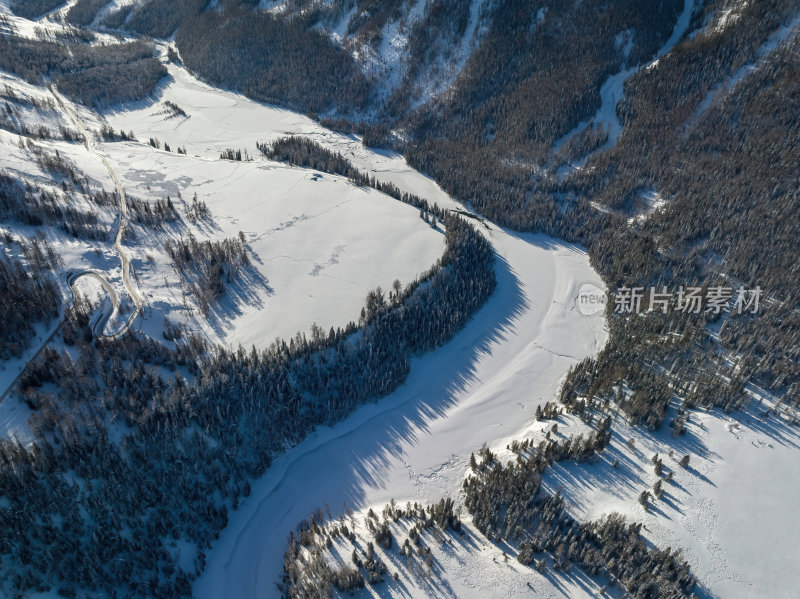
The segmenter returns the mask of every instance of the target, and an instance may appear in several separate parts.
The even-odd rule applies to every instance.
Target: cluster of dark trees
[[[346,177],[355,181],[360,181],[361,173],[353,166],[351,162],[339,153],[327,149],[311,139],[301,136],[287,136],[276,140],[269,144],[265,143],[257,143],[257,148],[269,159],[287,163],[292,165],[301,166]]]
[[[243,232],[238,237],[214,241],[209,240],[199,241],[190,233],[188,237],[177,240],[168,240],[165,245],[165,250],[199,304],[202,314],[207,316],[211,307],[226,292],[226,283],[230,283],[237,279],[241,271],[250,265],[248,249]]]
[[[46,323],[57,317],[61,303],[61,295],[53,273],[60,265],[60,259],[44,237],[38,236],[27,242],[13,238],[6,233],[3,244],[6,251],[0,254],[0,300],[4,308],[0,312],[0,360],[19,358],[24,350],[30,345],[30,341],[35,333],[34,325],[38,323]],[[4,182],[0,176],[0,203],[4,201]]]
[[[29,107],[55,115],[55,102],[51,97],[43,100],[30,96],[20,96],[10,86],[6,85],[5,89],[0,93],[0,97],[5,100],[0,109],[0,128],[20,136],[43,140],[60,139],[71,142],[83,141],[81,135],[75,130],[60,125],[57,132],[42,124],[32,126],[27,123],[24,114],[20,112],[20,107]]]
[[[429,223],[429,218],[442,220],[445,212],[435,204],[431,206],[425,199],[402,191],[391,182],[383,182],[358,170],[352,163],[338,152],[334,152],[307,138],[296,136],[289,136],[275,140],[272,144],[257,143],[258,149],[268,158],[318,170],[332,174],[344,176],[357,185],[371,187],[397,200],[420,209],[422,217]]]
[[[34,442],[28,447],[0,441],[0,563],[7,574],[0,583],[4,593],[53,588],[69,596],[82,588],[154,597],[189,596],[191,580],[202,570],[208,548],[241,498],[249,494],[249,480],[264,473],[274,456],[305,437],[316,425],[338,421],[363,402],[386,395],[403,382],[409,370],[411,357],[444,344],[488,298],[495,286],[492,249],[485,239],[460,217],[445,214],[446,250],[440,262],[420,279],[387,295],[379,290],[370,293],[360,322],[326,333],[315,326],[311,334],[277,342],[264,351],[210,349],[198,339],[185,335],[171,348],[131,331],[119,340],[87,342],[88,302],[79,303],[65,325],[64,342],[74,344],[75,351],[47,351],[27,367],[17,390],[36,408]],[[185,571],[177,565],[177,552],[171,544],[180,538],[198,548],[197,561]],[[111,442],[110,421],[127,425],[118,442]]]
[[[312,29],[306,18],[285,20],[268,12],[254,11],[252,7],[235,1],[223,2],[221,10],[208,10],[183,21],[175,34],[175,43],[186,66],[212,84],[236,89],[257,100],[288,105],[302,111],[322,112],[335,108],[348,112],[365,108],[370,84],[347,51],[334,45],[323,31]]]
[[[239,161],[250,161],[252,160],[246,149],[244,152],[240,149],[235,150],[231,148],[229,148],[221,152],[220,159],[226,160]]]
[[[356,549],[357,535],[346,525],[344,517],[327,522],[321,509],[297,526],[297,535],[290,531],[289,544],[284,556],[284,570],[280,588],[283,596],[292,598],[311,597],[332,597],[334,589],[342,594],[364,587],[367,582],[372,585],[384,582],[388,569],[385,564],[375,553],[375,543],[388,551],[395,546],[390,524],[401,523],[409,529],[404,543],[397,542],[400,556],[406,558],[409,568],[413,567],[415,556],[424,564],[423,569],[430,573],[433,564],[431,548],[424,543],[423,536],[426,532],[461,532],[462,526],[453,501],[448,498],[427,506],[408,502],[404,508],[393,500],[385,506],[380,517],[370,508],[364,521],[373,540],[367,541],[365,550]],[[333,566],[327,555],[340,538],[354,546],[351,558],[352,566],[348,564]]]
[[[170,111],[171,116],[175,116],[188,117],[187,113],[179,106],[173,102],[168,100],[164,102],[166,108]]]
[[[33,20],[38,18],[60,6],[63,4],[63,0],[11,0],[10,7],[13,13],[24,18]]]
[[[113,127],[107,124],[102,124],[100,132],[100,136],[103,141],[111,142],[122,141],[134,141],[137,139],[132,131],[127,132],[120,130],[119,132],[115,131]]]
[[[196,222],[210,217],[210,212],[205,201],[199,200],[196,193],[195,193],[190,204],[186,208],[186,214],[188,219],[192,222]]]
[[[101,9],[108,5],[108,0],[77,0],[77,2],[70,7],[66,14],[66,21],[71,24],[80,27],[84,27],[91,24]]]
[[[534,448],[530,440],[513,445],[518,460],[502,464],[485,448],[473,474],[464,483],[466,507],[472,515],[475,524],[487,537],[519,544],[517,560],[524,565],[535,565],[540,572],[546,568],[545,553],[550,556],[556,569],[567,570],[574,564],[592,576],[605,575],[611,584],[620,583],[632,597],[657,598],[689,597],[697,582],[680,551],[662,550],[650,546],[640,535],[641,524],[627,522],[618,514],[608,515],[597,521],[582,523],[570,516],[560,491],[553,495],[542,489],[542,475],[553,462],[566,459],[584,461],[603,449],[611,438],[610,417],[600,420],[598,428],[587,437],[573,437],[561,442],[552,439],[541,442]]]
[[[76,238],[94,240],[107,238],[109,229],[100,223],[98,214],[93,210],[85,210],[75,207],[65,192],[61,192],[22,182],[6,173],[0,172],[0,221],[10,224],[15,223],[37,227],[45,225],[59,228]]]
[[[537,405],[535,416],[537,421],[557,419],[561,415],[563,414],[563,408],[560,408],[556,402],[547,401],[544,405],[544,407]]]
[[[162,143],[158,138],[154,138],[150,137],[148,142],[151,147],[158,149],[162,149]],[[177,147],[175,151],[179,154],[186,154],[186,147]],[[171,152],[172,150],[171,146],[165,141],[163,144],[164,151]]]
[[[128,43],[100,45],[89,45],[81,43],[61,43],[54,41],[40,41],[12,35],[0,37],[0,69],[11,72],[34,84],[42,84],[45,77],[49,77],[64,94],[79,102],[95,107],[103,107],[126,101],[140,99],[152,93],[159,79],[166,74],[166,70],[154,56],[152,44],[141,40]]]
[[[180,220],[180,216],[171,199],[168,195],[166,199],[157,199],[150,201],[140,199],[126,194],[126,201],[131,221],[150,229],[161,228],[166,224]],[[114,194],[114,199],[118,201],[118,196]]]

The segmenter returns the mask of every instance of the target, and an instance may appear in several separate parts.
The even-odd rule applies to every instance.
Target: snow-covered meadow
[[[278,338],[286,338],[308,330],[314,322],[326,331],[357,319],[367,292],[379,286],[388,290],[396,278],[405,285],[429,268],[444,251],[443,231],[430,229],[419,217],[418,211],[371,189],[359,187],[340,177],[268,161],[255,146],[287,134],[303,134],[308,129],[325,130],[293,112],[264,106],[234,94],[209,88],[178,67],[170,65],[172,80],[164,87],[158,101],[108,115],[108,121],[116,130],[133,131],[140,141],[108,144],[104,147],[115,164],[128,192],[142,198],[167,198],[186,205],[196,196],[210,208],[211,219],[197,224],[192,233],[213,239],[235,237],[242,231],[254,256],[253,261],[257,274],[235,288],[202,326],[214,341],[263,347]],[[150,296],[148,302],[153,315],[157,313],[180,319],[183,302],[170,266],[153,254],[153,262],[142,261],[136,270]],[[252,161],[221,160],[220,154],[228,148],[248,153]],[[155,149],[146,143],[152,137],[171,146],[172,152]],[[165,108],[168,100],[181,108],[187,116],[176,115]],[[187,155],[177,154],[176,148],[185,147]]]

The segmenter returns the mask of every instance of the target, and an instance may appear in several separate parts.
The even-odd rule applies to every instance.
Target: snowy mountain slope
[[[644,523],[643,536],[657,548],[680,548],[701,586],[694,591],[698,597],[792,597],[799,581],[793,565],[800,556],[794,542],[800,531],[786,498],[792,496],[800,469],[797,463],[800,438],[792,417],[759,389],[752,388],[753,400],[742,413],[729,416],[717,411],[692,415],[685,427],[685,433],[673,436],[669,427],[652,435],[627,425],[623,417],[615,415],[611,444],[595,459],[581,464],[568,460],[556,462],[544,472],[544,489],[551,494],[559,493],[566,498],[569,512],[580,521],[595,521],[611,513],[623,514],[629,521]],[[461,513],[463,533],[434,529],[424,534],[423,545],[432,548],[432,558],[428,564],[423,552],[411,559],[397,552],[409,532],[407,523],[391,524],[393,544],[388,551],[365,525],[369,509],[381,515],[384,505],[377,503],[347,513],[343,521],[356,533],[355,543],[338,538],[325,556],[333,568],[351,567],[353,547],[364,553],[371,542],[380,560],[390,568],[381,581],[372,583],[356,596],[405,597],[526,596],[532,592],[555,597],[624,596],[624,589],[605,578],[589,576],[575,566],[567,572],[555,569],[548,558],[545,573],[517,563],[517,544],[489,540],[476,529],[469,514]],[[531,440],[534,447],[546,438],[560,441],[593,431],[574,415],[562,415],[553,420],[534,421],[510,437],[498,440],[489,446],[499,462],[516,461],[517,455],[508,448],[513,441]],[[413,494],[396,502],[402,508],[407,502],[432,503],[429,497]],[[639,502],[641,492],[651,492],[646,511]],[[331,518],[324,509],[315,515],[317,522]],[[653,457],[663,462],[662,472],[657,475]],[[656,498],[654,488],[660,480],[662,495]],[[464,465],[464,475],[474,472]],[[689,455],[688,466],[680,462]],[[334,523],[337,510],[331,508]]]
[[[588,128],[594,127],[607,133],[607,140],[597,151],[613,148],[622,132],[622,125],[617,113],[617,106],[624,97],[624,84],[629,77],[643,68],[648,69],[656,66],[659,59],[670,51],[686,32],[693,12],[696,8],[696,0],[685,0],[683,9],[676,22],[672,34],[658,51],[652,61],[645,65],[624,68],[619,72],[609,76],[600,88],[601,106],[592,118],[582,122],[566,135],[558,140],[553,147],[553,152],[558,152],[562,145]],[[571,170],[580,169],[589,157],[588,154],[576,163],[570,165],[559,174],[563,177]]]
[[[113,184],[104,165],[88,152],[70,118],[46,89],[30,85],[10,75],[0,73],[0,83],[6,106],[13,106],[14,114],[7,122],[10,130],[0,130],[0,143],[4,149],[0,169],[22,182],[36,186],[60,198],[62,207],[86,215],[92,215],[96,220],[95,230],[101,233],[105,230],[108,234],[93,240],[77,238],[58,226],[37,227],[12,221],[2,222],[2,230],[13,239],[33,239],[40,231],[61,256],[65,266],[58,276],[62,296],[66,300],[70,295],[66,274],[71,271],[101,270],[106,280],[124,295],[118,251],[113,248],[112,229],[115,225],[117,214],[115,209],[98,207],[88,200],[81,188],[88,185],[87,191],[114,190]],[[38,127],[45,127],[49,133],[57,134],[62,127],[76,136],[76,141],[70,142],[63,139],[33,139],[15,132],[20,127],[38,131]],[[58,156],[65,160],[61,166],[75,169],[79,179],[86,176],[86,182],[73,185],[64,172],[52,172],[42,159],[52,159]],[[26,362],[22,360],[4,365],[0,392],[5,392]],[[38,344],[27,349],[26,354],[37,351],[45,339],[49,337],[55,324],[51,322],[47,327],[47,334],[41,333]],[[4,245],[5,252],[13,252],[12,248]]]
[[[780,408],[775,409],[772,398],[755,388],[752,401],[741,413],[703,412],[690,416],[685,434],[673,437],[668,426],[653,434],[626,425],[622,417],[615,418],[613,440],[597,464],[581,465],[563,461],[545,475],[545,485],[553,492],[560,489],[567,498],[573,512],[579,519],[594,519],[613,511],[645,524],[644,536],[659,547],[680,547],[703,586],[701,596],[732,597],[793,597],[799,581],[794,565],[800,557],[795,541],[800,531],[789,497],[794,495],[799,474],[800,433]],[[657,453],[663,461],[665,473],[673,472],[672,482],[663,483],[664,497],[652,500],[648,512],[637,501],[640,492],[651,489],[658,479],[651,458]],[[678,462],[685,455],[690,455],[689,468],[682,468]],[[570,434],[566,427],[561,434]]]
[[[194,192],[209,205],[213,218],[163,233],[139,229],[133,242],[138,283],[148,294],[149,311],[140,326],[158,338],[165,316],[191,324],[215,341],[263,345],[276,335],[289,336],[313,322],[324,325],[354,319],[366,289],[413,277],[441,254],[441,235],[424,226],[413,210],[332,176],[270,163],[255,153],[255,143],[298,133],[344,153],[357,166],[444,206],[459,207],[428,179],[409,169],[400,156],[365,150],[356,137],[332,133],[300,115],[261,105],[199,83],[178,67],[170,66],[171,78],[154,101],[101,117],[81,108],[81,118],[98,128],[105,119],[117,128],[134,131],[141,141],[102,143],[128,189],[142,198],[163,199],[169,194],[184,210]],[[234,518],[209,557],[209,569],[194,589],[199,596],[272,596],[287,532],[324,502],[338,515],[343,505],[379,509],[388,499],[434,501],[445,495],[458,496],[469,453],[488,440],[501,456],[508,441],[545,432],[531,420],[535,406],[553,398],[566,367],[604,345],[602,318],[584,319],[570,304],[582,282],[600,282],[580,250],[546,238],[512,234],[489,224],[488,233],[500,255],[498,293],[476,319],[450,345],[416,362],[407,385],[377,405],[365,408],[333,429],[321,431],[275,463]],[[791,596],[798,582],[792,566],[798,560],[790,498],[795,494],[797,433],[786,421],[751,410],[733,418],[714,413],[692,415],[686,437],[671,440],[667,429],[653,435],[616,421],[614,442],[595,466],[558,465],[547,481],[552,490],[561,489],[580,518],[594,518],[613,509],[647,524],[647,537],[660,547],[684,547],[694,570],[709,593],[725,597]],[[537,577],[512,561],[506,564],[499,549],[470,528],[470,543],[442,556],[443,573],[434,587],[409,580],[393,595],[522,596],[534,591],[555,596],[585,596],[597,593],[597,581]],[[253,273],[206,322],[198,317],[162,249],[165,238],[193,234],[214,240],[233,237],[243,231],[258,261]],[[664,497],[645,514],[635,498],[656,481],[649,459],[654,452],[667,456],[665,463],[676,474]],[[90,175],[95,185],[111,188],[101,164],[88,160],[79,144],[40,142],[46,148],[57,149]],[[93,244],[73,244],[69,261],[101,267],[120,286],[122,271],[103,244],[103,261],[92,259]],[[46,185],[50,179],[9,136],[7,168]],[[0,406],[0,423],[7,431],[24,425],[23,417]],[[229,148],[248,150],[254,162],[220,161],[219,153]],[[188,150],[187,156],[155,149],[144,142],[150,136]],[[682,451],[693,457],[685,472],[674,464]],[[181,116],[164,104],[168,99],[188,114]],[[55,233],[56,242],[68,248],[71,242]],[[58,124],[60,117],[42,115],[43,121]],[[635,438],[633,451],[624,445],[627,438]],[[102,216],[112,226],[112,211]]]
[[[315,10],[316,28],[326,33],[337,44],[348,50],[366,75],[376,83],[379,100],[389,100],[395,92],[409,100],[412,107],[427,103],[447,89],[455,80],[478,45],[490,22],[494,0],[471,0],[467,2],[454,2],[446,0],[407,0],[392,3],[366,2],[362,0],[329,3],[303,2],[288,2],[280,0],[261,3],[260,7],[284,18],[292,18]]]

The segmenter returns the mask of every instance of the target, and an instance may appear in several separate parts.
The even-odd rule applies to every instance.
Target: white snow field
[[[578,518],[593,520],[606,513],[618,512],[645,525],[642,534],[660,548],[680,547],[703,588],[700,595],[726,598],[793,598],[800,587],[800,549],[796,543],[800,530],[794,502],[800,479],[800,431],[779,408],[765,419],[763,413],[774,405],[756,389],[751,404],[740,412],[726,415],[721,410],[692,412],[686,434],[673,438],[669,426],[651,434],[641,427],[627,428],[622,417],[614,419],[612,444],[602,453],[599,464],[559,463],[544,476],[545,484],[553,492],[560,487]],[[658,452],[666,473],[673,471],[673,482],[663,484],[664,494],[660,500],[652,499],[648,512],[637,503],[638,495],[658,481],[651,458]],[[681,468],[678,462],[685,453],[691,455],[688,469]],[[634,438],[633,450],[625,443]],[[617,469],[610,467],[618,459]]]
[[[211,219],[150,232],[138,225],[124,242],[146,308],[135,326],[159,339],[164,317],[190,324],[216,342],[262,346],[317,324],[325,329],[357,319],[366,291],[399,279],[406,283],[433,264],[444,248],[442,233],[423,224],[415,210],[374,191],[355,187],[340,177],[269,162],[254,147],[287,134],[303,135],[342,153],[358,167],[443,207],[462,208],[429,179],[409,168],[400,155],[365,149],[357,137],[333,133],[306,117],[207,86],[171,63],[170,76],[153,99],[104,115],[74,107],[89,131],[105,123],[135,133],[139,142],[96,143],[97,151],[109,161],[128,195],[152,201],[170,196],[182,212],[195,194],[209,206]],[[334,427],[323,427],[275,461],[236,512],[207,557],[206,571],[193,587],[197,598],[251,599],[276,596],[288,531],[318,508],[328,506],[335,517],[353,508],[357,521],[370,506],[379,511],[390,500],[430,503],[448,495],[458,500],[470,454],[486,442],[503,458],[509,441],[544,434],[534,415],[537,406],[553,399],[569,366],[601,349],[608,337],[602,315],[582,316],[575,304],[579,288],[586,283],[603,286],[583,249],[542,236],[520,234],[476,223],[496,247],[498,287],[492,298],[448,345],[414,360],[408,381],[391,395],[364,407]],[[549,490],[561,489],[577,517],[589,519],[614,510],[646,523],[645,535],[661,548],[682,546],[708,597],[795,597],[800,584],[799,522],[793,512],[800,474],[798,429],[776,414],[761,419],[764,406],[728,416],[718,412],[693,414],[686,435],[672,440],[668,426],[653,434],[615,419],[613,443],[593,465],[559,464],[544,477]],[[403,577],[401,583],[365,589],[360,595],[408,597],[585,597],[597,595],[598,582],[577,573],[541,576],[514,561],[512,550],[483,539],[463,513],[469,541],[439,553],[440,575],[435,581]],[[243,282],[230,286],[228,298],[205,319],[196,312],[163,250],[164,241],[191,233],[200,239],[223,239],[242,231],[250,247],[254,267]],[[54,230],[48,237],[63,254],[66,269],[98,269],[116,289],[123,289],[121,264],[112,242],[77,242]],[[114,190],[107,169],[80,144],[41,141],[36,144],[66,156],[90,177],[92,189]],[[19,145],[19,136],[2,131],[2,167],[43,185],[53,184]],[[636,500],[656,480],[649,458],[658,451],[675,480],[646,513]],[[0,435],[14,434],[24,441],[26,406],[0,401]],[[220,152],[229,148],[249,152],[252,162],[221,161]],[[47,94],[4,75],[2,81],[27,94]],[[100,221],[112,229],[116,212],[99,210]],[[170,144],[173,153],[146,144],[149,136]],[[684,453],[692,455],[689,469],[681,469],[675,461]],[[175,116],[163,102],[176,103],[188,116]],[[564,417],[562,435],[581,425]],[[28,236],[33,230],[20,227],[13,233]],[[22,361],[2,373],[6,380]],[[53,331],[41,329],[40,342]],[[187,156],[173,152],[185,146]]]
[[[388,289],[396,278],[406,284],[431,267],[444,251],[443,229],[433,230],[419,218],[418,210],[371,189],[354,186],[345,179],[268,161],[257,152],[254,137],[241,147],[257,158],[251,162],[222,161],[217,150],[186,156],[151,148],[146,133],[134,126],[141,142],[105,142],[94,139],[95,155],[81,143],[39,140],[34,144],[53,155],[56,151],[87,176],[92,190],[115,191],[114,182],[102,160],[108,160],[128,196],[148,201],[172,197],[184,221],[156,230],[131,223],[122,244],[130,259],[135,287],[144,299],[144,309],[132,326],[160,340],[165,317],[206,335],[213,343],[265,347],[278,338],[288,338],[309,330],[314,322],[326,331],[358,319],[367,293],[378,286]],[[242,231],[248,244],[251,263],[241,280],[228,285],[227,293],[206,318],[201,315],[163,248],[166,241],[191,234],[200,240],[236,237]],[[67,283],[69,272],[98,272],[130,309],[120,256],[114,245],[118,208],[100,209],[76,195],[75,206],[97,211],[99,220],[110,232],[108,240],[78,240],[52,226],[46,230],[48,240],[64,258],[64,269],[59,274],[64,302],[72,302]],[[2,400],[26,362],[45,344],[59,323],[52,320],[21,359],[0,364],[0,435],[26,440],[31,436],[25,424],[30,411],[18,401]],[[264,127],[280,127],[271,119],[278,111],[251,103],[257,110],[232,123],[198,111],[181,130],[189,139],[198,133],[224,140],[246,139],[262,123]],[[19,145],[22,137],[4,130],[0,134],[3,151],[0,169],[45,188],[58,189],[60,182],[37,166],[32,150]],[[77,130],[69,114],[56,104],[54,110],[21,110],[21,121],[32,127],[42,123],[56,130],[60,124]],[[46,88],[33,86],[2,72],[0,82],[22,98],[54,99]],[[64,100],[91,135],[105,123],[104,116]],[[211,217],[194,224],[185,216],[185,203],[195,194],[208,205]],[[159,103],[124,115],[143,119],[164,107]],[[9,230],[14,237],[31,238],[36,229],[15,225]],[[217,105],[228,106],[239,96],[218,92]],[[177,133],[168,140],[175,147],[190,144]],[[214,100],[214,93],[198,94],[198,105]],[[121,323],[109,322],[107,330],[116,331],[132,311],[126,310]]]
[[[171,197],[174,201],[190,202],[194,195],[210,207],[213,223],[199,223],[194,235],[217,239],[236,236],[242,231],[253,253],[257,275],[229,292],[229,297],[211,315],[206,331],[214,341],[263,347],[278,338],[293,337],[298,331],[307,332],[313,322],[327,330],[357,320],[367,292],[379,286],[387,290],[396,278],[405,285],[431,266],[444,252],[444,235],[423,223],[415,209],[374,190],[353,185],[344,178],[268,161],[256,149],[256,143],[312,128],[325,131],[305,117],[252,102],[238,95],[210,88],[171,64],[172,81],[165,86],[157,102],[107,116],[114,129],[132,130],[141,141],[103,145],[130,194],[150,199]],[[161,325],[162,314],[179,321],[183,305],[174,272],[161,257],[135,268],[148,296],[153,328]],[[220,153],[228,148],[245,150],[253,161],[220,160]],[[157,150],[146,143],[151,136],[169,144],[173,151]],[[172,100],[189,116],[173,116],[163,102]],[[185,147],[188,155],[177,154],[177,147]]]

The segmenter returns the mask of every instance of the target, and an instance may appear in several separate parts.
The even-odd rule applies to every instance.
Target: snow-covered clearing
[[[647,220],[647,218],[664,207],[667,202],[658,191],[651,189],[647,189],[640,192],[637,197],[639,201],[636,207],[637,214],[628,219],[628,225],[640,224]]]
[[[239,95],[210,88],[171,64],[172,79],[161,91],[158,101],[107,116],[114,129],[132,130],[141,141],[104,144],[126,188],[133,196],[189,203],[195,195],[210,208],[211,219],[191,228],[193,235],[216,239],[236,237],[243,232],[252,252],[256,273],[242,284],[230,289],[229,297],[213,310],[207,326],[200,318],[197,322],[212,339],[229,345],[266,346],[277,337],[288,338],[316,323],[326,330],[357,320],[367,292],[378,286],[388,290],[395,279],[407,284],[432,265],[445,250],[442,230],[434,231],[419,218],[418,211],[371,189],[357,187],[344,178],[268,161],[258,151],[255,144],[291,134],[317,133],[316,138],[335,135],[301,115],[253,102]],[[180,321],[186,311],[176,275],[152,241],[142,240],[136,270],[147,297],[146,331],[161,326],[164,316]],[[220,153],[229,148],[246,150],[253,161],[220,160]],[[169,144],[173,151],[158,150],[145,143],[151,136]],[[169,100],[185,111],[187,116],[175,116],[164,107]],[[179,147],[186,147],[187,156],[174,151]],[[353,146],[361,147],[357,140],[347,138]],[[189,234],[188,230],[172,233],[177,236]]]
[[[702,596],[736,597],[795,597],[800,582],[798,538],[800,527],[791,498],[795,496],[800,475],[800,431],[786,416],[775,413],[763,419],[764,412],[773,404],[756,391],[753,401],[742,412],[725,415],[721,410],[693,412],[686,426],[688,432],[673,439],[669,426],[651,434],[641,427],[629,428],[621,417],[614,419],[612,444],[602,453],[599,464],[559,463],[545,475],[545,486],[554,491],[561,488],[578,519],[593,519],[614,511],[645,524],[642,534],[660,548],[681,548],[704,589]],[[665,473],[673,472],[673,482],[663,484],[664,494],[660,500],[653,499],[647,512],[637,503],[638,495],[658,481],[651,459],[657,452],[663,461]],[[685,453],[691,455],[688,469],[681,468],[678,462]],[[629,439],[634,439],[633,448],[626,446]]]
[[[277,338],[292,338],[298,331],[307,332],[314,322],[326,330],[357,320],[367,292],[378,286],[388,289],[396,278],[407,284],[435,263],[444,250],[443,230],[433,230],[419,218],[417,210],[371,189],[354,186],[344,178],[270,162],[255,150],[256,140],[265,141],[308,126],[310,120],[202,86],[187,76],[188,88],[174,83],[166,91],[178,88],[177,98],[191,115],[186,119],[165,114],[161,103],[143,103],[138,109],[111,116],[111,124],[120,129],[118,119],[138,134],[141,142],[94,142],[98,155],[91,154],[84,144],[40,139],[34,144],[50,154],[57,152],[87,176],[92,190],[115,191],[114,182],[101,159],[105,157],[128,195],[150,202],[171,196],[184,220],[161,229],[132,226],[123,242],[131,261],[133,282],[144,299],[144,311],[133,327],[160,339],[165,317],[206,334],[214,343],[266,346]],[[244,232],[253,265],[212,310],[208,319],[201,316],[164,250],[165,241],[192,234],[200,240],[236,237]],[[118,209],[98,209],[78,194],[70,194],[73,207],[98,211],[99,222],[112,232],[107,240],[78,240],[54,227],[46,228],[47,238],[64,259],[64,271],[59,273],[65,303],[70,301],[67,273],[87,271],[99,272],[122,299],[128,298],[120,256],[114,246]],[[18,143],[26,139],[7,131],[0,131],[3,156],[0,166],[11,174],[48,189],[60,189],[60,179],[38,167],[31,151]],[[75,126],[68,113],[57,103],[54,109],[21,110],[26,125]],[[3,402],[15,415],[0,413],[2,435],[28,436],[18,406]],[[3,73],[0,84],[9,86],[18,96],[46,100],[49,92]],[[106,119],[88,109],[65,102],[91,133],[99,130]],[[193,224],[186,216],[185,206],[195,194],[209,206],[210,217]],[[220,150],[227,147],[244,148],[256,159],[250,163],[220,160]],[[187,149],[187,156],[155,149],[145,142],[150,135]],[[25,364],[25,359],[3,365],[3,393]],[[25,357],[30,358],[57,326],[53,321]],[[31,238],[36,229],[14,225],[9,229],[16,237]]]

